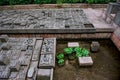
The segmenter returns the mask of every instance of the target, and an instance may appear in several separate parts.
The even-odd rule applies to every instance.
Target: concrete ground
[[[101,8],[97,9],[87,8],[88,9],[83,9],[86,14],[86,15],[91,23],[93,24],[95,28],[113,28],[115,30],[114,33],[120,40],[120,27],[119,27],[116,25],[109,19],[107,21],[103,20],[105,19],[105,13],[106,9],[105,8]]]

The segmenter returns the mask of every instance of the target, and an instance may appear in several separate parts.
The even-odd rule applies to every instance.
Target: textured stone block
[[[51,69],[38,69],[37,78],[37,80],[53,80],[53,68]]]
[[[79,43],[77,42],[68,42],[68,47],[79,47]]]
[[[89,66],[93,65],[93,61],[91,57],[79,57],[78,60],[80,66]]]
[[[95,41],[93,41],[91,45],[91,51],[93,52],[97,52],[98,51],[100,46],[99,42]]]
[[[41,55],[39,65],[40,68],[50,68],[55,67],[55,59],[54,58],[56,57],[51,54],[43,54],[45,55]]]

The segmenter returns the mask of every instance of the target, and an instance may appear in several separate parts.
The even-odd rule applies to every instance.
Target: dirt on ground
[[[78,63],[78,59],[72,60],[70,60],[66,59],[65,61],[65,65],[61,67],[58,66],[56,62],[56,65],[54,73],[54,80],[120,80],[120,54],[116,47],[114,45],[110,40],[58,40],[57,43],[57,53],[63,52],[63,50],[66,46],[67,48],[67,43],[70,42],[79,42],[80,46],[80,47],[88,49],[90,51],[90,45],[92,41],[98,41],[100,44],[100,48],[98,52],[96,53],[94,53],[90,52],[90,55],[92,58],[94,62],[93,66],[89,67],[80,67]]]

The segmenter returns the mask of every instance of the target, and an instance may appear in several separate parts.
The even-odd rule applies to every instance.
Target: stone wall
[[[89,39],[93,38],[104,39],[109,39],[111,37],[112,33],[94,33],[92,34],[8,34],[8,36],[13,37],[40,37],[47,38],[56,37],[58,39],[64,39],[68,38],[69,40],[69,38],[74,39],[79,39],[79,38],[83,39],[84,38]]]
[[[46,8],[71,8],[69,7],[74,8],[106,8],[107,6],[107,4],[64,4],[60,7],[57,6],[59,5],[55,4],[32,4],[34,5],[30,4],[32,5],[21,5],[7,6],[0,6],[0,10],[6,10],[15,9],[13,10],[20,9],[35,9]]]

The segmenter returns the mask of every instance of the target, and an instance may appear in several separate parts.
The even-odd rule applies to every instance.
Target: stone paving
[[[38,33],[36,32],[40,33],[44,33],[48,31],[47,30],[43,32],[42,32],[41,28],[42,29],[54,29],[52,30],[57,29],[86,29],[86,28],[90,29],[94,29],[94,26],[86,27],[85,24],[91,24],[85,14],[83,10],[79,8],[67,8],[63,9],[39,9],[23,10],[6,10],[0,11],[0,33]],[[40,29],[41,31],[39,31]]]
[[[28,79],[36,80],[36,76],[40,77],[39,76],[38,74],[37,76],[37,71],[42,68],[39,68],[37,67],[39,62],[39,64],[43,64],[43,62],[41,62],[42,58],[43,57],[41,56],[46,54],[43,54],[48,52],[52,57],[53,56],[49,62],[48,60],[44,63],[44,67],[45,66],[49,63],[49,64],[53,64],[52,67],[49,67],[49,69],[53,69],[52,68],[55,67],[55,61],[56,45],[55,47],[56,43],[56,39],[54,38],[45,38],[43,42],[43,39],[44,38],[17,38],[7,37],[7,35],[3,35],[1,36],[0,37],[0,48],[1,46],[0,53],[0,80],[5,80],[3,79],[12,80],[27,80],[25,79],[30,80]],[[45,50],[44,52],[42,55],[42,52],[40,52],[41,50],[41,46],[43,51],[43,47]],[[2,48],[3,46],[2,45],[7,43],[9,45],[5,46],[4,47],[5,48]],[[49,76],[50,78],[53,77],[53,70],[51,71],[52,75]],[[8,46],[10,46],[11,47],[7,49],[3,49],[6,48]],[[51,56],[46,56],[46,57],[50,59],[49,57]],[[46,45],[45,47],[44,45],[45,43]],[[52,59],[53,61],[52,63],[51,61]],[[43,67],[42,69],[44,69]],[[43,43],[43,46],[42,44]]]

